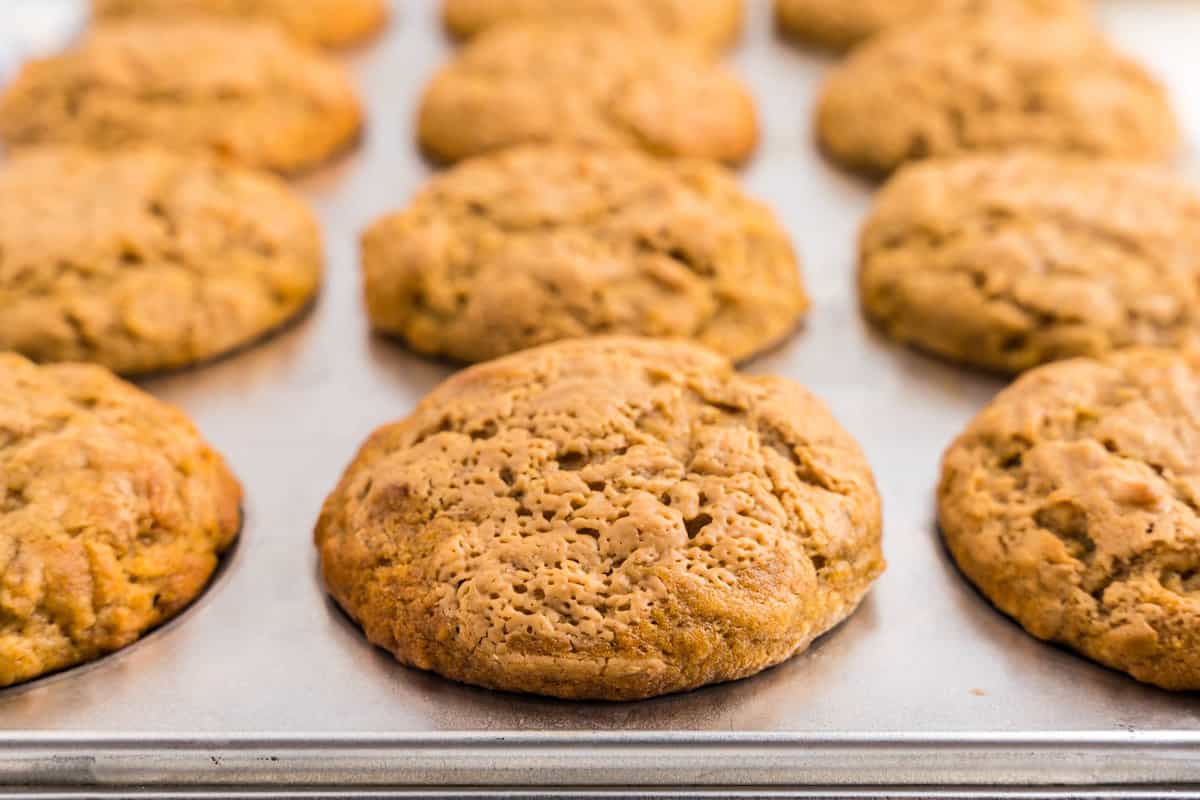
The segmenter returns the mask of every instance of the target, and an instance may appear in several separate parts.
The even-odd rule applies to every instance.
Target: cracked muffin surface
[[[0,687],[95,659],[132,643],[146,631],[177,614],[201,592],[239,529],[241,488],[218,454],[208,447],[185,415],[93,365],[38,366],[15,354],[0,354]]]
[[[883,31],[934,16],[957,15],[972,15],[1015,12],[1044,17],[1071,17],[1085,20],[1087,12],[1087,0],[775,0],[775,14],[780,29],[798,39],[836,50],[844,50]]]
[[[1098,355],[1126,346],[1196,346],[1200,338],[1200,195],[1180,179],[1154,167],[1030,153],[1020,153],[914,165],[905,169],[884,187],[864,228],[860,248],[860,294],[866,314],[894,338],[950,359],[1013,374],[1051,360]]]
[[[938,497],[943,537],[964,574],[998,607],[1036,637],[1065,645],[1103,664],[1169,690],[1200,690],[1200,374],[1195,357],[1164,350],[1134,349],[1097,359],[1077,359],[1040,367],[1001,393],[946,452]]]
[[[662,161],[626,149],[606,152],[563,147],[529,147],[469,160],[433,179],[405,210],[378,220],[364,235],[362,249],[365,291],[371,320],[377,329],[400,336],[417,351],[475,362],[551,341],[600,334],[626,334],[693,339],[735,359],[747,358],[779,341],[793,331],[809,305],[790,240],[769,209],[744,195],[730,172],[708,162]]]
[[[387,21],[387,0],[92,0],[92,8],[95,18],[110,18],[197,15],[213,15],[269,21],[278,24],[292,36],[309,44],[325,47],[343,47],[359,42],[379,30]]]
[[[144,144],[217,155],[250,166],[291,174],[313,167],[353,143],[361,127],[361,108],[347,74],[334,60],[291,41],[274,26],[238,20],[187,18],[110,21],[93,28],[76,46],[58,55],[27,62],[0,97],[0,137],[11,149],[41,144],[70,144],[102,149]]]
[[[931,19],[884,33],[856,49],[826,80],[818,102],[816,124],[818,140],[828,156],[845,167],[871,175],[885,175],[907,161],[977,152],[1032,148],[1088,156],[1151,161],[1168,159],[1178,146],[1179,132],[1165,89],[1139,65],[1116,51],[1098,30],[1070,19],[1046,19],[1018,13]]]
[[[633,147],[661,156],[688,156],[732,163],[744,161],[756,146],[758,135],[756,109],[748,88],[722,66],[665,38],[636,32],[615,25],[559,22],[517,23],[497,27],[476,38],[434,76],[421,101],[418,124],[420,141],[427,153],[441,161],[452,161],[521,144],[545,143]]]
[[[478,686],[579,699],[633,700],[748,676],[790,657],[851,613],[885,565],[880,548],[880,502],[870,469],[857,445],[820,402],[795,383],[780,378],[739,376],[721,356],[687,343],[616,337],[556,343],[470,368],[443,383],[404,420],[380,429],[370,437],[325,504],[315,534],[328,590],[375,642],[404,663]]]
[[[53,147],[25,150],[0,165],[0,349],[14,350],[38,361],[88,361],[102,364],[120,373],[137,374],[184,366],[228,351],[256,339],[298,314],[317,292],[322,260],[319,229],[308,207],[277,178],[204,159],[142,148],[112,153]]]
[[[443,0],[443,16],[447,27],[456,37],[469,38],[498,25],[520,20],[574,19],[617,24],[642,33],[667,35],[711,52],[720,51],[730,46],[740,32],[744,10],[743,0]]]

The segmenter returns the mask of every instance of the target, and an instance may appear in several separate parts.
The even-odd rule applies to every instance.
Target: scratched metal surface
[[[371,646],[325,597],[317,580],[310,534],[322,500],[363,438],[376,426],[401,416],[451,370],[370,336],[359,300],[356,236],[375,216],[400,206],[431,173],[413,144],[412,121],[421,86],[450,52],[430,0],[399,6],[387,34],[345,58],[370,108],[369,130],[359,152],[299,184],[322,217],[328,252],[327,278],[318,306],[304,321],[249,352],[188,372],[144,382],[145,389],[186,409],[231,463],[248,488],[244,537],[208,592],[180,618],[119,655],[0,694],[0,779],[42,781],[50,769],[34,755],[78,749],[98,754],[106,741],[122,753],[167,750],[165,737],[178,737],[234,755],[270,738],[274,752],[335,742],[329,765],[362,747],[400,748],[402,740],[430,746],[461,736],[440,763],[446,771],[463,767],[453,756],[490,741],[502,748],[501,732],[520,731],[569,747],[580,742],[644,743],[656,756],[645,774],[684,781],[689,773],[672,772],[697,734],[702,745],[766,741],[784,749],[776,778],[815,776],[820,741],[850,742],[867,774],[886,779],[939,752],[982,771],[991,746],[1044,771],[1090,764],[1112,779],[1188,777],[1152,766],[1156,746],[1200,743],[1200,697],[1162,693],[1034,640],[988,606],[955,572],[935,536],[932,495],[941,449],[1001,385],[894,346],[870,331],[857,312],[853,281],[855,237],[873,188],[826,165],[811,144],[809,117],[815,89],[833,61],[788,45],[773,35],[766,3],[756,2],[742,43],[730,59],[757,94],[766,134],[759,154],[744,171],[745,186],[774,207],[795,238],[816,305],[806,327],[785,346],[749,365],[748,370],[794,377],[823,397],[866,449],[885,497],[887,572],[858,613],[802,655],[753,679],[642,703],[610,705],[556,702],[466,688],[402,667]],[[1196,179],[1200,136],[1200,4],[1179,0],[1112,0],[1102,5],[1102,21],[1115,38],[1168,81],[1189,136],[1179,168]],[[1121,761],[1095,755],[1081,762],[1087,741],[1148,758]],[[880,756],[890,741],[919,745],[914,762]],[[532,745],[522,757],[531,771],[557,763]],[[1171,764],[1200,780],[1200,763],[1175,754]],[[407,762],[384,759],[386,775],[400,782]],[[178,759],[141,778],[150,781],[183,767]],[[736,748],[720,757],[759,763]],[[104,774],[95,764],[72,779]]]

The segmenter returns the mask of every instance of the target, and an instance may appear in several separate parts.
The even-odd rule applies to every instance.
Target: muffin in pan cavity
[[[443,0],[443,17],[450,32],[458,38],[469,39],[497,26],[517,21],[540,20],[567,20],[616,24],[640,32],[666,36],[708,52],[719,52],[731,46],[741,32],[745,0]]]
[[[908,161],[1027,148],[1091,157],[1165,162],[1178,150],[1181,133],[1164,87],[1141,66],[1117,51],[1100,31],[1079,21],[1016,13],[961,17],[938,17],[898,28],[874,38],[854,50],[826,79],[817,104],[816,137],[829,158],[846,168],[871,176],[884,176]]]
[[[0,165],[0,350],[14,350],[38,361],[89,361],[123,374],[142,374],[189,366],[251,343],[303,312],[319,288],[323,259],[318,224],[305,202],[277,177],[218,162],[202,156],[181,155],[150,147],[97,152],[69,146],[25,149]]]
[[[614,24],[555,22],[516,22],[498,27],[475,38],[433,77],[421,101],[418,121],[419,139],[428,156],[446,163],[522,144],[555,144],[636,148],[658,156],[694,157],[734,164],[747,160],[757,146],[759,133],[756,107],[748,87],[729,71],[695,51],[663,37],[630,30]]]
[[[384,27],[388,18],[388,0],[91,0],[93,16],[100,20],[130,17],[169,17],[207,15],[272,22],[280,26],[296,39],[311,45],[332,48],[346,47],[363,41]]]
[[[965,575],[1003,612],[1013,617],[1033,636],[1067,646],[1092,659],[1156,686],[1178,690],[1200,690],[1200,408],[1200,373],[1195,355],[1166,350],[1132,349],[1095,359],[1081,358],[1044,366],[1023,376],[983,410],[946,452],[938,497],[942,532],[948,548]]]
[[[182,413],[93,365],[65,364],[40,367],[13,353],[0,353],[0,686],[8,686],[89,661],[127,646],[150,629],[175,616],[201,592],[239,531],[242,490],[237,480]]]
[[[1090,9],[1090,0],[775,0],[774,5],[778,27],[787,35],[801,41],[833,50],[845,50],[877,34],[910,23],[938,16],[952,16],[967,17],[988,14],[1017,12],[1045,18],[1070,18],[1086,23]]]
[[[325,504],[315,532],[324,580],[331,594],[373,641],[405,664],[483,687],[576,699],[634,700],[746,677],[791,657],[852,613],[882,570],[880,498],[861,449],[814,396],[785,378],[739,376],[725,359],[693,344],[618,337],[560,342],[472,367],[437,387],[406,419],[379,429],[369,438]]]
[[[1162,168],[1031,152],[917,164],[903,169],[881,191],[862,233],[859,283],[864,312],[891,337],[961,363],[1005,373],[1016,373],[1049,361],[1079,356],[1095,356],[1133,345],[1188,347],[1200,346],[1200,193]]]
[[[745,359],[784,339],[796,328],[809,306],[795,255],[786,232],[769,209],[744,194],[732,174],[717,165],[694,160],[658,160],[634,151],[552,146],[519,148],[466,161],[431,180],[406,209],[380,219],[363,235],[362,256],[367,307],[375,329],[399,337],[420,352],[472,363],[559,339],[604,334],[631,334],[695,340],[732,358]]]
[[[310,169],[355,144],[362,126],[362,110],[348,73],[331,58],[294,42],[273,25],[208,17],[120,20],[94,27],[78,44],[60,54],[27,62],[0,96],[0,138],[10,149],[56,143],[107,149],[143,145],[214,155],[249,166],[292,175]]]

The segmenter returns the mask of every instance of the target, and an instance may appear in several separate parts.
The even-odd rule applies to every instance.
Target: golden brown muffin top
[[[145,148],[109,152],[54,147],[26,150],[0,164],[0,349],[14,350],[41,361],[81,360],[101,363],[120,373],[144,373],[182,366],[216,355],[253,340],[297,313],[315,294],[322,269],[321,240],[316,220],[304,202],[277,178],[210,160]]]
[[[1170,158],[1179,143],[1177,125],[1164,88],[1140,66],[1114,50],[1102,33],[1075,21],[1012,14],[938,18],[902,27],[875,38],[855,50],[828,78],[818,103],[817,128],[821,144],[832,159],[851,169],[883,175],[909,160],[1030,147],[1078,155],[1155,161]]]
[[[388,14],[387,0],[92,0],[93,15],[98,18],[205,15],[253,19],[277,23],[293,37],[310,44],[325,47],[345,47],[365,39],[386,23]]]
[[[1037,16],[1085,19],[1090,9],[1088,0],[775,0],[776,18],[784,31],[801,39],[822,46],[840,50],[848,48],[883,31],[935,16],[971,16],[999,13],[1026,13]]]
[[[248,165],[291,174],[311,167],[351,144],[361,127],[361,109],[346,72],[332,59],[293,42],[272,25],[213,18],[182,18],[110,22],[93,28],[77,46],[58,55],[27,63],[0,97],[0,137],[10,148],[53,143],[108,148],[145,144],[218,155]]]
[[[865,312],[894,337],[955,360],[1005,372],[1018,372],[1051,360],[1099,354],[1130,345],[1180,346],[1200,343],[1200,197],[1186,182],[1158,168],[1036,153],[1016,153],[913,165],[899,172],[880,192],[862,235],[860,285]]]
[[[939,496],[942,528],[948,545],[964,572],[995,604],[1037,637],[1067,644],[1091,658],[1145,681],[1170,689],[1200,689],[1200,377],[1195,360],[1172,352],[1134,349],[1099,359],[1077,359],[1038,368],[1001,393],[972,423],[946,454]]]
[[[403,661],[468,683],[573,698],[635,699],[746,676],[788,657],[851,612],[882,568],[879,497],[862,452],[818,400],[789,380],[738,375],[725,360],[695,345],[619,337],[572,341],[529,350],[460,372],[434,391],[403,421],[383,427],[368,440],[325,505],[316,533],[327,587],[373,640]]]
[[[14,354],[0,354],[0,687],[87,661],[130,644],[148,629],[174,616],[204,588],[222,552],[232,543],[240,523],[241,488],[220,457],[207,446],[186,416],[97,367],[80,365],[37,366]]]
[[[734,163],[746,160],[757,144],[758,128],[754,102],[746,86],[724,68],[668,40],[607,25],[556,23],[513,23],[485,33],[460,50],[458,56],[436,74],[423,97],[419,118],[420,142],[437,160],[453,161],[519,144],[549,143],[632,147],[662,156],[689,156]]]
[[[743,0],[443,0],[443,15],[447,28],[456,36],[468,39],[498,25],[518,21],[562,19],[616,24],[642,33],[666,35],[709,52],[720,51],[730,46],[740,32],[744,10]]]
[[[399,335],[419,351],[475,362],[550,341],[605,333],[690,338],[738,360],[753,355],[792,332],[808,303],[789,238],[769,209],[745,195],[729,172],[709,162],[657,160],[634,151],[529,146],[469,160],[434,178],[406,209],[377,221],[364,235],[363,257],[367,303],[376,328]]]

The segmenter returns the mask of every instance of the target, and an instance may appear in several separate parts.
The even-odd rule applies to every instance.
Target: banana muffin
[[[969,15],[1016,12],[1023,12],[1046,17],[1072,17],[1084,22],[1087,18],[1088,4],[1085,0],[775,0],[776,21],[781,30],[799,40],[834,50],[844,50],[883,31],[934,16]]]
[[[1195,357],[1165,350],[1133,349],[1095,359],[1075,359],[1036,368],[1000,394],[970,425],[945,456],[938,498],[944,540],[963,573],[997,606],[1037,638],[1065,645],[1096,661],[1148,683],[1172,690],[1200,690],[1200,409],[1200,374]]]
[[[346,72],[330,58],[293,42],[273,26],[236,20],[192,18],[175,20],[154,19],[112,22],[96,27],[73,48],[61,54],[27,63],[0,96],[0,141],[13,148],[45,144],[69,144],[105,149],[151,143],[175,150],[211,153],[246,165],[292,174],[309,169],[350,146],[357,138],[363,121],[359,102]]]
[[[454,36],[466,39],[499,25],[518,20],[566,19],[617,24],[640,32],[670,36],[709,52],[718,52],[730,46],[740,33],[744,8],[743,0],[443,0],[443,16],[447,27]]]
[[[217,356],[254,341],[298,315],[316,295],[322,270],[321,240],[316,220],[306,204],[277,177],[197,157],[144,148],[102,153],[62,146],[26,150],[0,164],[0,350],[14,350],[38,361],[91,361],[128,375],[180,367]]]
[[[279,25],[295,38],[312,45],[324,47],[345,47],[364,40],[384,26],[388,17],[386,0],[92,0],[93,15],[98,19],[131,17],[209,15],[270,21]]]
[[[129,645],[153,627],[175,616],[205,588],[223,552],[232,545],[240,525],[241,488],[231,472],[182,413],[120,380],[101,367],[89,365],[37,366],[17,355],[0,353],[0,686],[7,686],[94,659]]]
[[[1094,356],[1133,345],[1186,347],[1200,345],[1200,194],[1178,177],[1154,167],[1035,153],[1019,153],[919,164],[905,168],[884,187],[865,226],[861,240],[860,291],[865,314],[893,338],[958,362],[1014,374],[1045,362],[1077,356]]]
[[[885,175],[907,161],[1026,147],[1099,158],[1163,161],[1174,155],[1179,139],[1178,127],[1163,86],[1138,65],[1115,50],[1101,33],[1076,21],[1019,14],[1000,14],[971,17],[943,17],[902,27],[872,39],[854,51],[827,79],[818,102],[816,125],[819,142],[832,161],[868,175]]]
[[[563,144],[637,148],[658,156],[687,156],[731,163],[746,161],[758,142],[758,123],[754,102],[747,87],[727,70],[699,54],[662,37],[603,24],[544,22],[505,24],[476,38],[434,76],[421,102],[418,125],[420,142],[431,157],[447,163],[520,144]]]
[[[367,306],[375,329],[399,336],[417,351],[464,361],[480,361],[549,341],[599,334],[630,334],[693,339],[735,359],[744,359],[780,341],[795,329],[809,304],[787,233],[767,208],[746,196],[728,171],[708,162],[658,160],[631,150],[604,151],[552,146],[519,148],[470,160],[434,178],[406,209],[377,221],[363,236],[362,252]]]
[[[857,445],[817,399],[791,380],[738,375],[725,359],[692,344],[618,337],[564,342],[522,352],[460,372],[431,393],[409,417],[372,434],[325,505],[315,532],[326,587],[370,639],[408,665],[479,686],[575,699],[633,700],[750,676],[795,654],[852,613],[885,565],[880,549],[880,501],[869,466]]]

